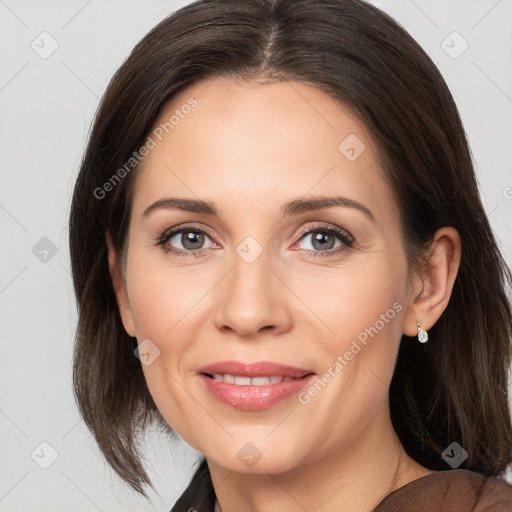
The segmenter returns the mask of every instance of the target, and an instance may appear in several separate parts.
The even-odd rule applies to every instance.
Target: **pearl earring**
[[[428,339],[428,333],[420,327],[419,323],[417,323],[418,335],[418,339],[420,343],[426,343]]]

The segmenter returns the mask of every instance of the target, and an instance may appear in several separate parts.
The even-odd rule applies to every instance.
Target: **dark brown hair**
[[[73,194],[69,226],[72,271],[79,313],[73,364],[74,391],[79,410],[110,466],[135,490],[147,497],[143,485],[152,485],[141,463],[138,435],[154,420],[171,437],[178,439],[158,411],[148,391],[139,360],[133,355],[138,343],[123,328],[109,272],[105,234],[108,229],[118,253],[123,255],[131,211],[131,187],[137,170],[136,166],[99,198],[98,191],[145,142],[160,111],[173,96],[198,80],[223,76],[244,80],[254,78],[301,81],[323,90],[351,110],[372,133],[382,166],[400,209],[400,224],[411,270],[417,267],[437,229],[452,225],[461,235],[462,259],[449,304],[437,323],[431,329],[427,346],[403,336],[389,395],[393,425],[406,451],[423,466],[439,470],[450,469],[439,454],[455,440],[469,453],[463,468],[498,477],[512,460],[512,432],[508,400],[508,370],[511,360],[512,315],[505,289],[512,276],[502,257],[479,196],[470,150],[455,102],[436,66],[408,33],[388,15],[360,0],[199,0],[165,18],[143,38],[113,77],[98,109]],[[191,490],[212,489],[204,459]]]

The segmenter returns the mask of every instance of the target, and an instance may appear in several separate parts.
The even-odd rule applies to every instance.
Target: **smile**
[[[265,409],[291,398],[313,382],[316,378],[316,374],[310,373],[301,377],[263,376],[254,377],[236,376],[229,374],[210,374],[202,373],[198,375],[208,395],[223,404],[239,410],[252,411]]]

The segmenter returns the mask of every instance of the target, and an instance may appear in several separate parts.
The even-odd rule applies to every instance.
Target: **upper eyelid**
[[[183,226],[179,226],[174,228],[170,228],[163,231],[161,238],[167,239],[180,233],[184,231],[198,231],[203,232],[209,236],[214,239],[216,238],[208,228],[203,227],[199,227],[192,225],[187,225]]]
[[[328,225],[326,226],[318,225],[316,226],[310,226],[306,228],[299,230],[298,236],[301,237],[307,234],[311,234],[311,232],[318,231],[326,230],[327,232],[331,232],[337,236],[341,236],[346,235],[346,237],[352,241],[355,241],[355,239],[350,232],[343,228],[338,226]]]

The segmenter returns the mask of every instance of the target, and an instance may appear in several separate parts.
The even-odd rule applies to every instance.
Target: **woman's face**
[[[388,421],[387,393],[409,304],[408,272],[400,230],[398,210],[376,160],[376,148],[363,124],[325,93],[298,82],[283,82],[264,85],[218,80],[198,83],[178,95],[160,115],[151,138],[156,144],[145,157],[137,176],[127,250],[126,285],[117,295],[128,299],[121,311],[125,329],[141,343],[142,366],[152,398],[171,427],[206,458],[234,471],[282,472],[339,451],[346,452],[371,429]],[[255,377],[257,368],[252,363],[264,361],[295,367],[313,375],[288,382],[251,381],[226,377],[218,383],[201,373],[204,366],[227,361],[244,362]],[[188,206],[204,200],[218,212],[185,210],[160,201],[172,198],[186,199]],[[284,370],[263,367],[259,376],[282,376]],[[332,203],[315,210],[308,201],[321,198]],[[173,123],[157,129],[174,115]],[[169,230],[184,230],[167,237]]]

